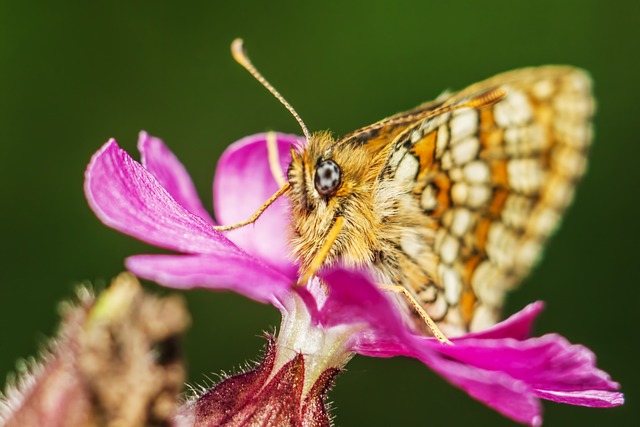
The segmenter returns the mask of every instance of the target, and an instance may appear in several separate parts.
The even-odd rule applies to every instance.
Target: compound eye
[[[314,179],[315,187],[319,194],[327,197],[333,195],[339,187],[341,182],[341,171],[337,163],[331,160],[323,160],[317,165]]]

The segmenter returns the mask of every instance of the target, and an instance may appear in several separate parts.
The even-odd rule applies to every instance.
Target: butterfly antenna
[[[218,231],[227,231],[237,229],[253,223],[257,221],[259,217],[263,214],[268,207],[274,203],[277,199],[283,195],[288,193],[291,189],[290,185],[286,183],[280,187],[280,188],[251,215],[247,220],[230,225],[218,226],[214,226],[213,228]]]
[[[311,135],[303,121],[299,115],[295,110],[281,94],[265,79],[252,63],[249,58],[244,47],[244,41],[240,38],[236,38],[231,45],[231,51],[235,60],[241,65],[257,80],[279,100],[288,110],[292,114],[299,124],[307,140],[310,140]]]
[[[431,110],[424,111],[414,114],[398,117],[393,117],[360,129],[356,134],[349,134],[348,137],[354,137],[355,135],[389,126],[393,126],[415,122],[419,120],[423,120],[443,114],[466,108],[473,108],[478,109],[487,107],[503,100],[508,94],[506,89],[499,87],[476,95],[464,102],[444,105]]]

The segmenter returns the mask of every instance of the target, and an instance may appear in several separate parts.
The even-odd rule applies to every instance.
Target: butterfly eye
[[[323,196],[330,196],[334,194],[340,185],[341,181],[341,171],[337,163],[331,160],[323,160],[317,165],[314,179],[315,187],[319,194]]]

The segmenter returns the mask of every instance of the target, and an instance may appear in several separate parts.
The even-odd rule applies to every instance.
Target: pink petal
[[[192,213],[199,216],[213,225],[213,220],[202,204],[191,178],[185,168],[172,151],[171,152],[161,139],[150,136],[144,130],[139,133],[138,148],[141,154],[141,163],[158,181],[165,190],[180,204]]]
[[[441,375],[449,382],[463,390],[473,397],[506,416],[516,421],[533,426],[540,426],[542,422],[542,409],[541,404],[529,386],[520,381],[515,380],[500,372],[489,372],[440,356],[432,356],[424,352],[419,359]]]
[[[538,301],[528,305],[523,309],[508,318],[488,329],[479,332],[469,333],[464,337],[491,338],[513,338],[519,340],[528,339],[531,335],[534,321],[544,308],[544,302]]]
[[[85,173],[85,192],[89,205],[102,222],[119,231],[154,245],[182,252],[193,253],[220,253],[223,249],[240,254],[241,250],[200,217],[191,213],[181,205],[167,192],[153,175],[139,163],[135,161],[112,139],[93,155]]]
[[[377,287],[370,282],[364,274],[352,271],[339,269],[332,269],[321,274],[322,279],[330,286],[329,294],[321,308],[310,308],[311,313],[317,312],[316,320],[325,327],[330,327],[342,324],[355,324],[360,323],[370,326],[360,332],[353,335],[353,348],[357,353],[378,357],[390,357],[400,355],[415,356],[412,346],[412,339],[414,335],[409,316],[402,316],[399,307]]]
[[[624,397],[623,393],[600,390],[563,391],[551,391],[537,390],[536,393],[539,397],[556,402],[575,405],[593,407],[612,407],[619,406],[624,404]]]
[[[126,261],[127,268],[137,276],[154,281],[165,286],[183,289],[202,288],[233,291],[260,302],[273,304],[279,307],[281,299],[290,289],[294,279],[286,276],[249,255],[231,251],[221,250],[218,252],[205,255],[140,255],[129,257]]]
[[[433,349],[449,357],[454,358],[466,364],[475,366],[485,370],[506,372],[512,377],[522,380],[538,389],[563,391],[590,390],[615,390],[620,386],[611,380],[607,374],[595,367],[595,355],[586,347],[569,343],[564,337],[554,334],[548,334],[541,337],[520,341],[507,338],[498,340],[461,337],[455,340],[455,346],[439,347]]]
[[[214,183],[214,207],[216,218],[220,223],[226,225],[236,223],[248,218],[271,196],[279,189],[269,166],[266,138],[266,134],[258,134],[241,139],[231,145],[223,154],[218,163]],[[288,244],[289,238],[289,205],[286,197],[282,197],[269,207],[256,223],[240,229],[227,232],[229,238],[248,252],[268,262],[283,271],[292,272],[295,268],[288,258],[290,252]],[[286,173],[290,160],[290,148],[301,137],[277,133],[277,140],[281,169]]]
[[[433,339],[416,334],[407,318],[401,315],[398,306],[362,274],[341,270],[333,270],[321,275],[329,287],[329,294],[321,308],[311,306],[310,311],[320,324],[331,326],[343,324],[364,324],[364,328],[353,336],[351,344],[353,350],[361,354],[378,357],[407,356],[417,358],[474,397],[515,420],[533,425],[541,424],[539,398],[589,406],[614,406],[622,403],[623,395],[617,392],[618,384],[612,381],[606,373],[596,368],[594,354],[583,346],[573,345],[560,336],[551,334],[540,338],[526,339],[531,323],[543,307],[540,303],[530,305],[521,312],[486,332],[455,338],[453,346],[442,345]],[[508,337],[509,331],[514,334],[515,338]]]

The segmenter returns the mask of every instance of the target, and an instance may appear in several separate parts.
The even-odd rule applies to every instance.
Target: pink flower
[[[276,202],[256,225],[227,233],[234,242],[212,228],[214,222],[201,204],[191,180],[183,166],[163,142],[142,132],[137,145],[142,155],[142,164],[135,161],[111,139],[93,157],[86,172],[85,191],[89,204],[99,218],[108,226],[154,245],[179,252],[181,255],[140,255],[127,258],[126,267],[137,275],[167,286],[182,288],[204,287],[212,289],[231,289],[259,302],[281,305],[277,301],[289,292],[296,269],[286,257],[286,206],[284,200]],[[225,223],[231,223],[251,213],[264,201],[263,196],[276,186],[268,168],[261,171],[260,166],[266,155],[266,144],[262,151],[254,138],[247,138],[238,142],[221,157],[214,193],[217,218]],[[294,136],[281,136],[279,141],[282,151],[296,140]]]
[[[595,366],[595,355],[585,347],[571,344],[563,337],[553,334],[529,339],[533,322],[544,306],[537,302],[488,330],[452,339],[454,346],[447,346],[417,332],[404,305],[393,296],[384,293],[369,280],[366,273],[335,269],[320,275],[325,287],[315,278],[306,288],[293,290],[297,268],[288,258],[287,237],[288,212],[285,200],[278,200],[255,224],[224,235],[213,229],[214,222],[203,207],[183,166],[161,141],[142,132],[138,144],[143,164],[135,161],[111,139],[93,157],[86,172],[85,192],[92,209],[106,225],[144,241],[180,253],[176,255],[135,255],[126,260],[127,268],[139,276],[174,288],[200,287],[231,290],[258,301],[273,304],[282,312],[283,320],[276,344],[280,350],[274,364],[275,372],[301,353],[305,355],[305,390],[309,391],[325,371],[343,367],[354,353],[377,357],[409,356],[418,359],[475,398],[514,420],[531,425],[541,425],[541,398],[558,402],[594,407],[620,406],[624,401],[618,384]],[[220,159],[214,183],[215,215],[222,224],[230,224],[245,219],[278,189],[267,162],[266,136],[261,134],[245,138],[232,145]],[[299,144],[296,136],[277,134],[281,166],[288,167],[290,146]]]

